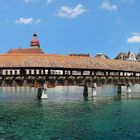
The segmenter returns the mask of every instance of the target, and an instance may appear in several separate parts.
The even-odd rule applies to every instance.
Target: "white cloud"
[[[106,0],[101,4],[100,8],[103,9],[111,11],[117,11],[118,10],[118,6],[109,2],[110,1]]]
[[[79,4],[75,7],[62,6],[59,10],[58,9],[57,16],[64,18],[75,18],[80,15],[86,12],[86,9],[84,8],[82,4]]]
[[[47,4],[51,4],[54,0],[47,0]]]
[[[127,43],[140,43],[140,33],[132,33],[133,37],[132,35],[131,37],[127,39]]]
[[[36,20],[31,17],[27,18],[20,17],[22,18],[20,18],[16,20],[15,21],[16,24],[37,24],[41,22],[41,19],[38,19]]]

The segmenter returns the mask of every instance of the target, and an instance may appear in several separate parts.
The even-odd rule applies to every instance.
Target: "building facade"
[[[137,54],[136,56],[136,54],[129,51],[128,53],[119,53],[116,57],[115,59],[121,60],[132,61],[139,61],[140,60],[138,56]]]

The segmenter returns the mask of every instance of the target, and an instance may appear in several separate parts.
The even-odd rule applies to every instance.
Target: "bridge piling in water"
[[[86,85],[84,85],[84,89],[83,94],[84,97],[88,97],[88,86]]]
[[[92,87],[92,97],[95,97],[97,95],[97,91],[96,88]]]
[[[95,83],[93,83],[92,92],[92,97],[95,97],[97,94],[97,84]]]
[[[37,95],[38,99],[48,99],[48,97],[46,93],[47,89],[47,84],[45,84],[44,83],[43,88],[40,84],[38,88]]]
[[[42,99],[48,99],[48,97],[46,93],[44,93],[48,90],[47,89],[43,89],[42,92],[41,100]]]
[[[38,87],[37,95],[38,99],[41,99],[42,95],[42,88],[40,87]]]
[[[123,85],[121,84],[117,85],[117,93],[120,94],[124,91],[122,91],[123,89],[124,86],[125,88],[124,92],[127,93],[131,93],[131,83],[127,83],[129,84]]]
[[[117,93],[120,94],[122,93],[122,85],[117,85]]]
[[[127,93],[131,93],[131,84],[130,82],[127,86]]]

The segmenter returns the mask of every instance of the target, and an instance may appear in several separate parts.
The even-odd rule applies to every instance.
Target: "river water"
[[[132,92],[131,94],[125,94],[122,96],[117,95],[115,86],[106,86],[97,89],[97,97],[91,98],[91,89],[89,89],[89,98],[83,98],[83,87],[57,87],[53,89],[47,89],[48,96],[48,100],[37,100],[36,96],[37,92],[36,88],[24,87],[6,87],[0,88],[0,140],[140,140],[140,93],[137,93],[139,88],[135,88],[137,92]]]

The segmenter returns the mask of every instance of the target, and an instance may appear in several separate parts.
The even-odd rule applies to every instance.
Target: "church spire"
[[[40,48],[40,44],[37,38],[37,34],[35,32],[33,35],[33,39],[31,40],[30,45],[32,48]]]

